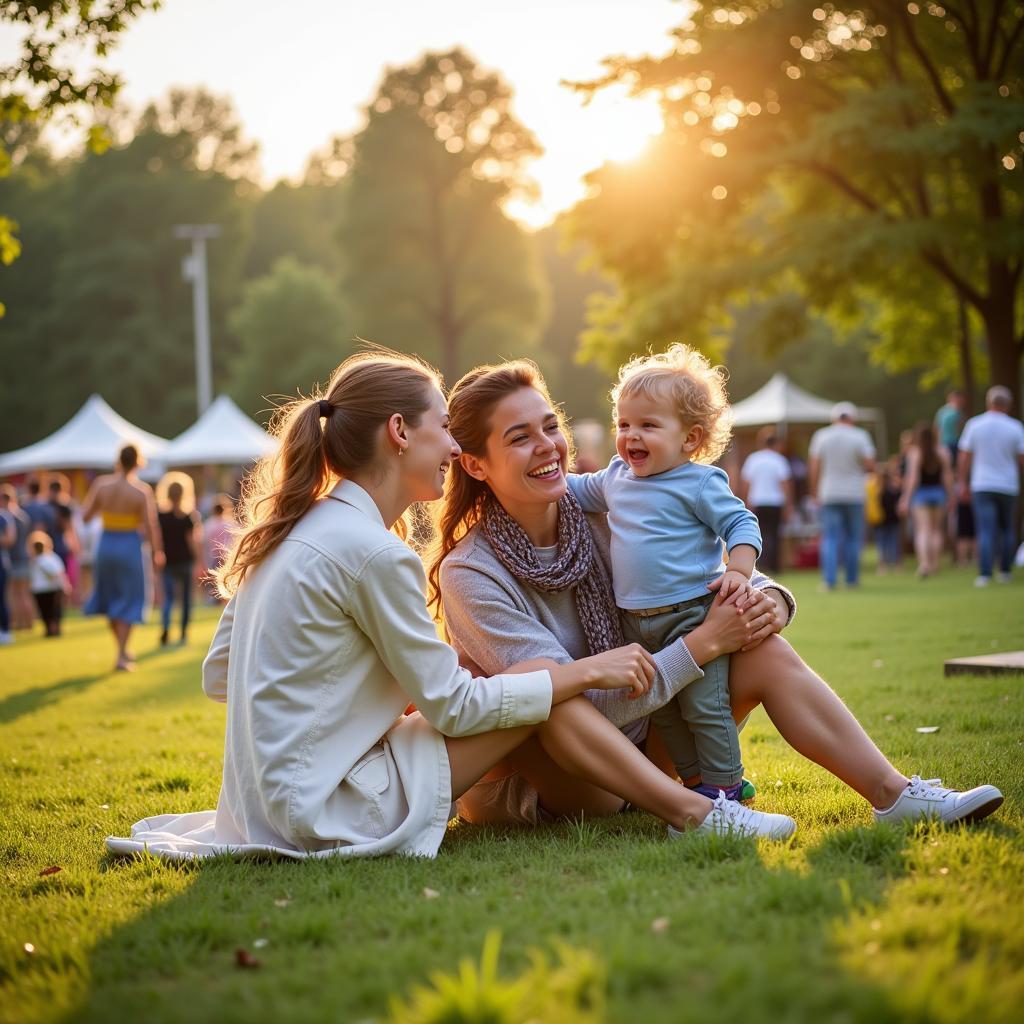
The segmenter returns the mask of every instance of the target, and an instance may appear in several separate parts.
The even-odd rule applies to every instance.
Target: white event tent
[[[109,470],[113,468],[119,449],[126,444],[134,444],[147,461],[160,460],[168,443],[165,439],[140,429],[116,413],[99,394],[93,394],[67,423],[49,436],[32,445],[0,456],[0,476],[55,469]]]
[[[777,371],[764,386],[747,398],[733,406],[733,426],[738,429],[771,425],[776,426],[780,435],[785,436],[789,427],[828,424],[831,420],[831,412],[836,400],[823,399],[797,386],[783,373]],[[876,446],[881,453],[887,451],[887,436],[884,412],[876,408],[857,406],[858,419],[872,425]]]
[[[159,457],[159,462],[166,467],[185,466],[243,465],[273,452],[278,443],[237,407],[227,395],[220,395],[206,410],[194,424],[171,441]]]
[[[795,385],[785,374],[778,372],[761,388],[752,395],[733,406],[734,427],[747,427],[769,425],[808,424],[828,424],[831,419],[831,412],[836,400],[823,399]],[[859,419],[874,422],[881,420],[881,413],[878,409],[858,407]]]

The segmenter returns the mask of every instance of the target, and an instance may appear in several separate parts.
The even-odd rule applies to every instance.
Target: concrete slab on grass
[[[994,654],[947,660],[944,664],[944,672],[945,676],[960,675],[983,675],[1024,673],[1024,651],[1012,651]]]

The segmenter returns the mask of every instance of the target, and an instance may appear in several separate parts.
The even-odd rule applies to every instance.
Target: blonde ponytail
[[[214,577],[221,596],[230,597],[243,582],[247,573],[265,559],[316,501],[334,487],[339,479],[372,463],[377,456],[377,433],[392,414],[400,413],[411,426],[416,426],[431,404],[431,388],[441,386],[437,371],[417,358],[376,347],[348,358],[334,373],[325,395],[297,399],[279,410],[271,424],[271,432],[281,439],[276,454],[260,461],[244,483],[237,513],[241,530]]]

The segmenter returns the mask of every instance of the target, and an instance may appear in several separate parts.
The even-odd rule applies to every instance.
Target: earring
[[[398,456],[400,457],[404,455],[404,450],[401,446],[398,449]]]

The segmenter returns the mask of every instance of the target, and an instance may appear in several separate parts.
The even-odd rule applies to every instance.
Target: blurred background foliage
[[[572,416],[607,420],[610,374],[632,353],[679,339],[698,345],[729,365],[733,399],[745,398],[779,368],[817,394],[883,408],[891,433],[932,414],[949,384],[977,394],[994,379],[1019,389],[1022,318],[1024,102],[1020,3],[875,4],[871,11],[801,0],[749,0],[701,6],[681,21],[667,57],[608,60],[605,77],[575,86],[586,94],[614,84],[661,99],[667,126],[638,161],[608,164],[591,175],[589,196],[547,228],[531,233],[505,214],[507,200],[530,196],[529,164],[540,146],[514,113],[510,84],[460,49],[426,54],[406,67],[386,69],[359,133],[335,138],[309,159],[303,181],[260,188],[258,154],[228,99],[181,88],[141,112],[119,108],[109,90],[95,97],[105,154],[88,145],[58,159],[41,139],[39,119],[7,113],[2,128],[8,171],[0,180],[0,209],[16,218],[21,254],[0,272],[6,314],[0,322],[0,451],[28,444],[60,425],[93,390],[142,427],[170,437],[192,423],[195,409],[190,287],[180,273],[185,247],[171,236],[175,223],[217,223],[223,232],[208,248],[215,384],[255,416],[270,408],[269,398],[311,388],[364,338],[420,354],[441,367],[450,383],[477,362],[527,354],[537,360]]]

